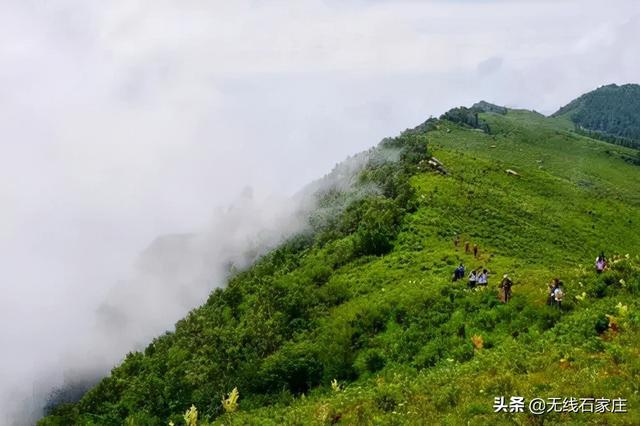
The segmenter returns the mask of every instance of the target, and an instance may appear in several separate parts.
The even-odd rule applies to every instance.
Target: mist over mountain
[[[640,61],[634,41],[640,37],[640,2],[622,0],[614,7],[594,0],[540,1],[311,1],[295,4],[244,0],[171,2],[114,0],[109,2],[66,0],[55,2],[8,0],[0,3],[0,346],[0,424],[29,425],[64,402],[72,402],[99,383],[132,352],[144,351],[153,339],[175,329],[175,324],[204,303],[216,288],[222,288],[288,242],[293,250],[305,248],[313,235],[323,244],[333,244],[349,233],[358,237],[337,246],[324,266],[313,260],[304,274],[323,290],[331,274],[327,269],[342,266],[341,255],[382,256],[395,245],[404,219],[421,199],[412,197],[418,176],[395,170],[424,155],[392,141],[403,128],[405,137],[426,137],[444,111],[457,124],[475,133],[499,131],[484,114],[526,107],[548,115],[577,96],[603,84],[636,82]],[[595,188],[604,178],[567,164],[562,178],[574,178],[578,185]],[[574,125],[567,116],[552,122],[558,131],[626,142]],[[636,152],[607,145],[609,159],[634,165]],[[438,155],[415,167],[455,174],[455,169]],[[322,300],[340,300],[367,287],[359,281],[350,291],[340,288]],[[354,162],[342,162],[327,182],[307,185],[356,152]],[[282,375],[274,373],[261,387],[282,389]],[[216,394],[200,410],[207,415],[219,411]],[[304,331],[313,317],[294,320],[291,330]],[[189,368],[186,380],[202,379],[200,368]],[[170,415],[184,413],[183,400],[177,398]],[[552,161],[558,152],[543,158],[530,150],[531,161]],[[381,354],[355,367],[380,365]],[[241,388],[243,408],[251,406],[247,391]],[[410,257],[406,253],[389,265],[404,265]],[[173,400],[163,391],[146,397]],[[496,105],[472,105],[482,98]],[[307,303],[290,294],[303,310]],[[297,294],[316,294],[303,286]],[[380,405],[393,399],[379,394]],[[368,150],[386,137],[387,144]],[[529,130],[515,125],[514,134]]]
[[[286,236],[233,267],[225,287],[213,291],[203,304],[176,323],[175,330],[157,337],[124,360],[77,402],[53,405],[39,425],[86,424],[96,418],[102,424],[157,424],[182,421],[183,416],[197,416],[200,424],[288,424],[325,422],[367,424],[377,418],[409,425],[423,420],[490,421],[492,394],[507,381],[511,392],[533,398],[539,391],[537,381],[541,376],[549,389],[541,395],[596,394],[638,403],[633,377],[638,366],[633,343],[640,335],[640,262],[638,225],[640,221],[640,164],[630,160],[635,151],[581,135],[564,117],[548,117],[532,111],[508,109],[483,101],[468,107],[454,108],[337,165],[331,173],[293,197],[306,208],[295,209],[299,223]],[[187,253],[191,236],[168,236],[154,242],[140,262],[145,268],[179,282],[170,272],[181,269],[167,253]],[[475,287],[451,279],[451,271],[459,264],[488,272],[492,285]],[[554,275],[561,278],[567,297],[560,308],[550,305],[544,291]],[[514,299],[504,301],[494,289],[502,274],[514,281]],[[591,270],[591,256],[604,250],[612,263],[601,276]],[[624,418],[607,411],[604,415],[610,423],[633,424],[640,414],[633,410]],[[240,408],[224,399],[240,390]],[[615,366],[617,381],[599,380]],[[574,421],[569,413],[554,417],[560,423]],[[479,253],[469,251],[469,242],[481,248]],[[562,380],[557,379],[558,364],[564,367]]]
[[[173,328],[174,323],[194,306],[200,305],[214,288],[224,286],[229,276],[245,269],[291,236],[309,231],[309,216],[313,213],[317,226],[338,214],[346,207],[345,202],[379,189],[371,187],[353,191],[359,171],[369,162],[397,158],[393,150],[383,150],[375,160],[370,151],[359,153],[336,165],[331,172],[307,185],[291,197],[272,197],[257,200],[250,188],[246,188],[234,203],[227,208],[218,210],[208,228],[198,233],[165,235],[157,237],[137,258],[132,274],[128,279],[113,284],[89,320],[91,325],[91,337],[64,352],[65,359],[59,365],[63,378],[42,377],[27,404],[17,407],[27,413],[25,418],[32,423],[41,416],[43,402],[46,410],[65,402],[75,402],[119,361],[123,354],[144,348],[153,337]],[[319,195],[330,191],[352,191],[352,197],[329,207],[317,204]]]

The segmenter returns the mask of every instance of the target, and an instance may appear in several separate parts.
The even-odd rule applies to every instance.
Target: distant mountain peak
[[[506,107],[498,105],[482,100],[472,105],[472,110],[478,110],[481,112],[495,113],[502,114],[506,114],[508,110]]]
[[[608,84],[584,94],[558,110],[552,117],[565,117],[572,121],[578,130],[587,132],[592,136],[598,137],[609,141],[640,148],[640,84]]]

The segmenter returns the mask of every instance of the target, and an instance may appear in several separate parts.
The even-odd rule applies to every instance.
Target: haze
[[[0,2],[0,348],[0,418],[3,424],[29,424],[39,415],[47,393],[78,371],[103,374],[129,351],[140,347],[202,301],[213,287],[223,286],[228,264],[242,266],[256,254],[303,226],[290,218],[299,206],[288,198],[304,185],[330,171],[335,163],[452,107],[481,100],[550,113],[578,95],[604,84],[640,81],[640,3],[633,1],[354,1],[257,2],[253,1],[5,1]],[[195,233],[197,242],[163,252],[151,247],[152,274],[140,272],[141,253],[160,235]],[[108,305],[131,313],[132,303],[138,311],[115,333],[95,325],[109,322]]]

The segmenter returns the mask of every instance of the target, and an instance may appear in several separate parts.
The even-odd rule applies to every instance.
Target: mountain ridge
[[[376,191],[331,188],[318,193],[319,205],[332,214],[312,218],[312,232],[296,236],[230,279],[226,289],[213,292],[205,304],[177,323],[175,331],[156,339],[142,352],[132,353],[78,403],[60,405],[38,424],[183,424],[183,414],[194,404],[202,424],[414,424],[418,422],[447,423],[512,424],[508,414],[492,413],[493,397],[518,394],[526,397],[589,396],[627,397],[631,408],[640,403],[634,377],[640,370],[635,342],[639,336],[640,259],[638,255],[640,214],[640,167],[629,161],[634,151],[578,135],[563,116],[550,117],[480,102],[470,108],[458,107],[380,144],[357,175],[356,184]],[[451,272],[461,262],[472,268],[486,268],[492,273],[488,289],[467,290],[466,283],[450,283]],[[587,414],[548,413],[544,420],[559,422],[606,421],[611,424],[638,424],[638,410],[622,415],[607,412],[594,420]],[[565,282],[567,296],[562,312],[545,305],[547,282],[557,275]],[[494,288],[504,272],[514,279],[514,299],[508,304],[500,304]],[[589,265],[602,249],[611,254],[611,270],[597,277]],[[225,409],[220,401],[235,387],[240,391],[239,409]],[[477,257],[465,251],[464,242],[480,245]],[[448,171],[443,175],[431,162],[434,156]],[[534,424],[537,417],[527,414],[524,421]]]

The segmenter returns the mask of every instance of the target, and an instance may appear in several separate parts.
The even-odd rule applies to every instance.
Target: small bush
[[[353,237],[347,237],[335,241],[329,249],[329,257],[332,267],[336,269],[346,264],[352,260],[354,256],[355,252],[355,245]]]
[[[357,228],[355,235],[355,250],[358,255],[380,255],[385,254],[393,248],[393,242],[399,229],[399,222],[401,215],[401,211],[393,201],[380,197],[371,197],[363,202],[353,214],[359,217]]]
[[[460,362],[464,362],[470,360],[474,355],[474,348],[472,342],[466,342],[456,347],[451,351],[451,355],[456,361]]]
[[[380,350],[376,349],[369,349],[361,352],[356,359],[354,364],[354,368],[360,376],[368,373],[373,373],[378,371],[384,368],[386,361],[383,355]]]
[[[596,319],[594,326],[594,328],[597,334],[601,334],[608,330],[609,328],[609,321],[607,317],[603,314]]]
[[[310,268],[308,272],[308,275],[312,283],[319,286],[324,284],[328,281],[332,274],[332,268],[323,263],[317,264]]]
[[[398,400],[396,396],[392,392],[387,390],[383,390],[378,393],[374,398],[375,404],[379,409],[385,412],[390,412],[394,410],[398,404]]]
[[[316,354],[314,349],[309,345],[301,345],[297,347],[290,345],[285,347],[280,351],[265,359],[258,375],[262,382],[261,387],[264,391],[271,392],[279,391],[285,387],[295,394],[305,393],[313,386],[319,384],[322,376],[323,367]]]
[[[444,350],[446,349],[441,339],[434,339],[421,348],[418,354],[414,360],[414,365],[418,368],[428,368],[433,366],[442,358]]]

